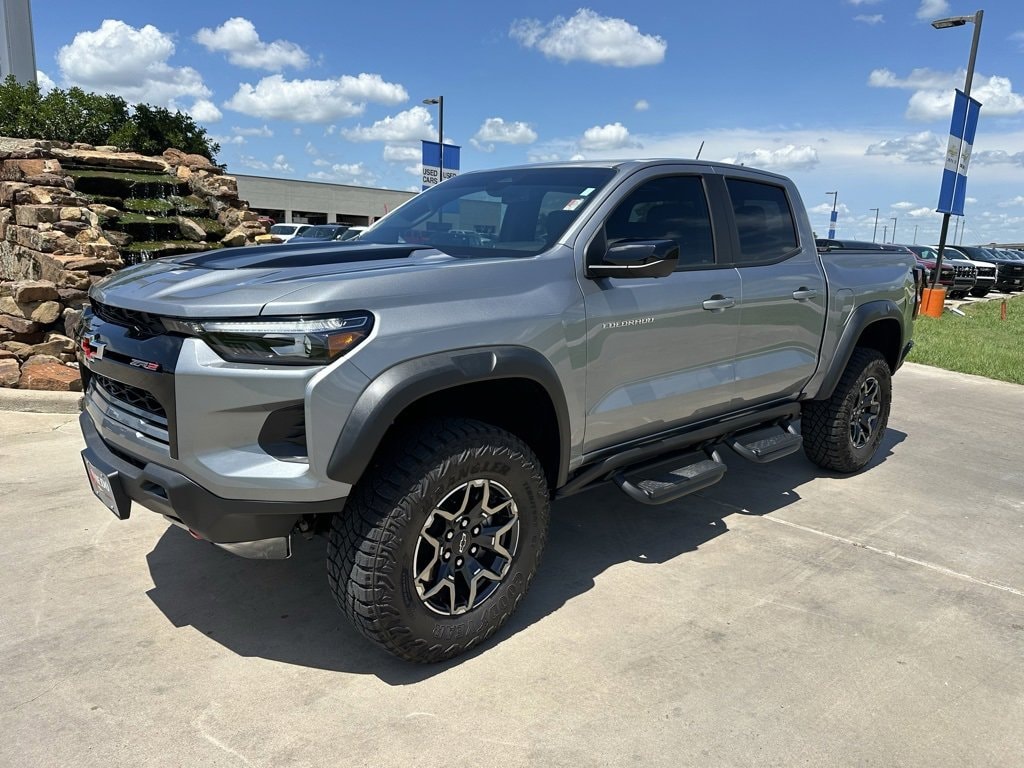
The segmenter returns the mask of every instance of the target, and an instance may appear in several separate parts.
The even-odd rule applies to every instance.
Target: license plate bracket
[[[130,512],[130,502],[123,490],[116,470],[107,471],[100,468],[83,453],[82,457],[93,494],[120,520],[128,519]]]

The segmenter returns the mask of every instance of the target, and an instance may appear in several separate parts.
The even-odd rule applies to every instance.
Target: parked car
[[[832,251],[838,250],[865,251],[877,250],[906,252],[913,255],[917,263],[924,271],[924,285],[930,286],[936,263],[935,258],[927,259],[906,246],[893,244],[885,244],[863,241],[818,238],[816,242],[819,248]],[[944,260],[938,282],[947,289],[947,295],[959,294],[969,292],[974,286],[973,280],[968,273],[962,272],[958,275],[956,266]]]
[[[338,239],[342,241],[348,241],[357,238],[360,234],[368,229],[368,226],[359,225],[355,225],[349,227],[345,233]]]
[[[997,272],[997,265],[989,261],[971,258],[964,250],[963,246],[951,246],[947,245],[944,250],[943,261],[952,259],[953,263],[966,262],[975,267],[977,273],[975,287],[970,291],[970,295],[981,298],[985,296],[995,287]],[[937,252],[937,247],[923,246],[933,253],[933,259]]]
[[[980,246],[956,246],[959,250],[972,258],[989,262],[997,266],[997,274],[994,286],[997,291],[1011,292],[1024,289],[1024,261],[1020,261],[1009,254],[1000,253],[997,249]]]
[[[283,223],[273,225],[267,234],[256,236],[255,240],[257,244],[278,244],[288,242],[294,237],[310,228],[313,225],[296,223]]]
[[[978,278],[979,270],[978,266],[962,254],[951,247],[946,246],[943,257],[943,263],[954,267],[954,285],[946,291],[950,299],[962,299],[978,290]],[[919,258],[933,265],[937,262],[938,256],[937,248],[929,246],[912,244],[905,246]],[[994,274],[995,270],[989,265],[985,265],[991,270],[992,274],[982,295],[987,294],[995,280]]]
[[[323,224],[310,227],[301,233],[292,238],[289,242],[293,244],[314,243],[320,243],[335,240],[342,240],[345,233],[351,226],[347,224]]]

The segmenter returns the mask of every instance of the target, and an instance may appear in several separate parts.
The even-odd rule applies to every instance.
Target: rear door
[[[663,278],[581,279],[587,316],[586,453],[667,429],[682,422],[711,417],[728,410],[732,399],[739,318],[740,282],[738,272],[719,251],[723,223],[714,221],[708,204],[708,175],[682,168],[647,168],[637,176],[628,192],[603,206],[597,213],[598,228],[577,239],[577,262],[582,266],[588,245],[636,240],[674,240],[680,246],[680,265],[674,273]]]
[[[801,228],[802,201],[791,198],[786,186],[772,178],[739,173],[724,178],[735,224],[733,230],[735,263],[741,283],[741,294],[736,365],[736,405],[743,406],[789,397],[797,393],[816,370],[825,321],[827,297],[824,275],[808,225]]]

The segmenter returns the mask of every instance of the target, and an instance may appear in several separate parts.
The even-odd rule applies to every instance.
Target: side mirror
[[[672,273],[678,264],[679,250],[677,243],[671,240],[653,240],[647,241],[623,243],[609,247],[601,261],[588,265],[586,275],[591,278],[640,278],[663,277]]]

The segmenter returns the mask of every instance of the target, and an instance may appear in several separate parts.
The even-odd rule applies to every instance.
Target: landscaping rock
[[[0,358],[0,387],[13,387],[17,386],[21,377],[21,369],[16,359],[10,358]]]
[[[56,391],[81,391],[82,387],[79,371],[62,363],[58,358],[48,355],[33,355],[23,365],[21,371],[20,388],[25,389]]]
[[[61,297],[54,283],[49,281],[19,281],[12,284],[11,293],[16,302],[23,303],[45,301],[59,301]]]
[[[176,219],[182,236],[186,239],[197,242],[204,240],[206,237],[206,233],[203,228],[189,218],[178,216]]]

